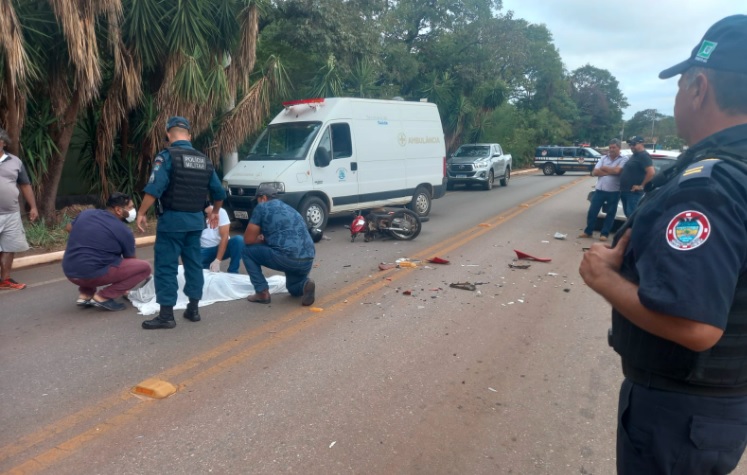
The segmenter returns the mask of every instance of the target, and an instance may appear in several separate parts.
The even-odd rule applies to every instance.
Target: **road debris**
[[[434,258],[428,259],[428,262],[436,264],[449,264],[450,262],[451,261],[438,257],[432,257]]]
[[[452,283],[449,285],[451,288],[455,288],[464,290],[475,291],[477,287],[473,284],[469,282],[458,282],[456,283]]]
[[[382,271],[388,270],[393,268],[397,266],[396,265],[392,263],[380,263],[378,266],[379,270]]]
[[[556,239],[560,240],[564,240],[567,238],[567,234],[563,234],[559,232],[555,232],[554,237]]]
[[[513,269],[528,269],[532,266],[529,264],[515,264],[509,263],[508,266]]]
[[[518,250],[513,250],[516,254],[518,259],[531,260],[537,261],[540,262],[550,262],[552,258],[544,258],[536,257]]]

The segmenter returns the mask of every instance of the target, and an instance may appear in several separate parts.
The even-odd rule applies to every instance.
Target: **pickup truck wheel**
[[[486,191],[492,190],[494,182],[494,174],[492,170],[489,173],[488,179],[487,180],[483,185],[484,190],[488,190]]]
[[[542,168],[543,174],[549,176],[554,174],[555,172],[555,168],[554,164],[550,163],[546,163]]]
[[[555,172],[557,173],[556,174],[560,176],[565,174],[567,172],[563,170],[559,170]]]
[[[418,186],[413,195],[411,202],[407,206],[407,208],[416,213],[420,217],[424,217],[429,215],[431,207],[431,196],[428,190],[423,186]]]
[[[454,189],[454,184],[450,181],[448,181],[446,187],[448,191],[450,191]]]
[[[500,185],[505,187],[506,186],[507,186],[510,179],[510,177],[511,171],[509,167],[507,167],[504,175],[500,180]]]
[[[301,203],[298,210],[299,212],[306,222],[309,228],[317,228],[323,231],[326,227],[328,219],[328,212],[326,204],[318,197],[311,196],[304,199]]]

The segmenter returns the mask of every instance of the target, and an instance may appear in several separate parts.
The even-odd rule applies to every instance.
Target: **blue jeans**
[[[603,236],[608,236],[613,226],[618,203],[621,192],[612,192],[596,190],[593,194],[587,215],[587,224],[584,233],[591,236],[593,232],[598,214],[604,208],[606,215],[600,234]]]
[[[244,245],[243,236],[237,235],[229,239],[222,260],[231,259],[227,271],[229,273],[238,273],[240,264],[242,257],[242,252]],[[208,269],[210,265],[217,257],[218,246],[207,248],[201,248],[202,264],[202,269]]]
[[[243,255],[243,262],[255,291],[260,292],[267,290],[269,286],[261,270],[262,266],[285,273],[287,290],[293,296],[303,296],[303,288],[308,279],[313,263],[313,259],[297,259],[289,257],[264,244],[253,244],[244,246]]]
[[[636,208],[639,202],[643,196],[643,192],[635,192],[628,191],[624,192],[621,192],[621,201],[623,205],[624,212],[626,217],[629,218]]]

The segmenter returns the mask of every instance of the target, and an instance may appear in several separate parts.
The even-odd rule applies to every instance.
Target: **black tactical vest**
[[[723,336],[714,347],[702,352],[695,352],[673,342],[651,334],[637,327],[613,308],[609,343],[622,358],[623,374],[634,382],[659,389],[714,396],[737,395],[747,394],[747,274],[742,274],[739,279]],[[696,157],[685,157],[682,164],[675,165],[678,170],[667,170],[669,176],[660,177],[659,186],[680,175],[688,165],[705,158],[717,157],[731,165],[738,170],[735,175],[744,174],[741,178],[747,181],[747,164],[733,154],[720,151],[712,151],[705,153],[698,153]],[[638,283],[638,276],[634,266],[623,265],[621,272],[626,279]],[[615,236],[615,244],[629,226],[634,225],[636,212],[630,218]],[[656,199],[657,190],[648,190],[647,194],[638,207],[646,206],[646,201]]]
[[[208,194],[209,184],[214,168],[210,159],[196,150],[178,147],[171,147],[167,149],[171,155],[172,169],[168,189],[162,194],[161,199],[164,209],[186,212],[203,212],[205,205],[205,201]]]

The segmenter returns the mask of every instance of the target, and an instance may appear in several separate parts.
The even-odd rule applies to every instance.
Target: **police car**
[[[673,151],[660,150],[655,152],[650,153],[656,173],[657,174],[673,165],[681,152]],[[627,219],[624,213],[622,202],[619,200],[612,230],[616,231]],[[601,230],[606,214],[602,209],[598,214],[595,226],[595,230]],[[594,190],[592,190],[587,196],[587,200],[590,201]]]

